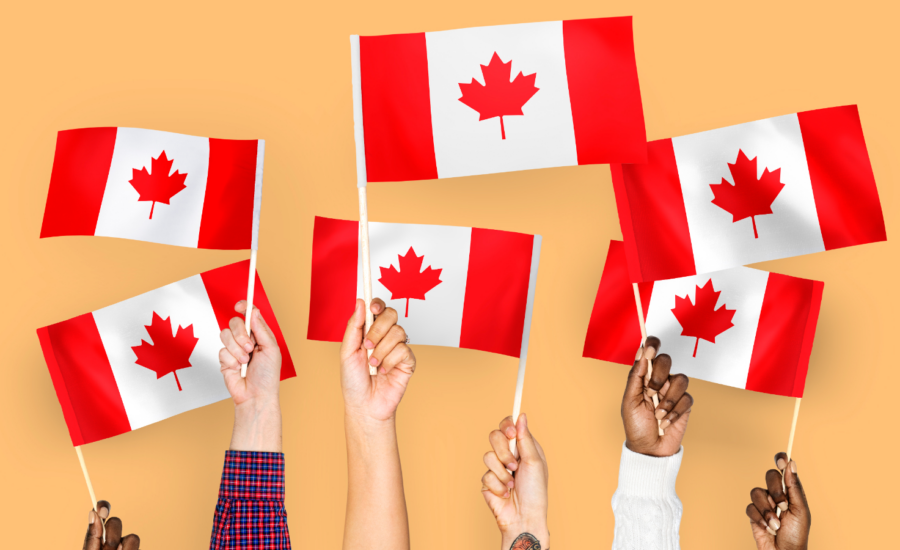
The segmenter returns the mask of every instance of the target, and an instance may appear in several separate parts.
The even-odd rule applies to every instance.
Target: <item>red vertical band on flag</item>
[[[503,231],[473,228],[472,232],[459,347],[520,357],[534,242],[534,235]]]
[[[844,106],[798,113],[799,120],[821,232],[826,250],[886,240],[885,224],[875,181],[864,138],[857,105]]]
[[[806,335],[813,336],[815,332],[808,334],[810,321],[814,332],[817,316],[812,314],[815,281],[771,273],[768,278],[762,305],[745,389],[767,393],[788,396],[802,396],[803,387],[796,388],[795,382],[800,378],[805,381],[805,372],[808,366],[808,355],[805,362],[801,360],[806,345],[811,350],[812,341],[806,342]]]
[[[563,21],[563,34],[566,70],[576,141],[578,164],[603,164],[613,162],[644,163],[647,157],[646,136],[633,41],[632,17],[607,18]]]
[[[38,333],[45,359],[64,414],[73,444],[77,446],[111,437],[132,430],[102,341],[92,314],[88,313],[74,318],[39,329]]]
[[[424,33],[360,37],[360,60],[363,124],[365,145],[367,180],[371,182],[433,179],[438,177],[433,139],[426,41]]]
[[[813,281],[813,287],[810,308],[803,339],[792,395],[794,397],[803,397],[808,370],[821,304],[824,287],[824,283],[820,281]]]
[[[103,127],[59,131],[58,135],[46,206],[41,231],[40,238],[69,235],[93,235],[96,228],[116,141],[117,127]]]
[[[258,140],[230,140],[209,138],[209,155],[208,174],[198,242],[198,248],[215,249],[251,249]]]
[[[652,141],[647,144],[648,164],[624,164],[612,167],[613,182],[622,230],[626,246],[631,248],[628,253],[629,267],[632,281],[650,281],[682,277],[696,274],[690,234],[673,145],[671,139]]]
[[[234,307],[241,300],[246,300],[247,294],[247,282],[249,270],[249,260],[245,260],[202,273],[201,276],[211,305],[221,330],[228,328],[231,318],[239,316]],[[296,375],[290,353],[276,317],[257,273],[255,278],[254,297],[254,308],[258,309],[266,323],[274,334],[282,355],[281,381]]]
[[[338,342],[342,340],[347,321],[354,310],[357,292],[358,256],[359,222],[353,221],[316,217],[314,223],[309,319],[307,339]]]
[[[610,241],[606,260],[591,315],[582,356],[628,365],[633,364],[636,351],[641,344],[641,334],[632,285],[629,274],[624,243],[620,241]],[[647,314],[653,287],[653,282],[638,284],[645,320]]]

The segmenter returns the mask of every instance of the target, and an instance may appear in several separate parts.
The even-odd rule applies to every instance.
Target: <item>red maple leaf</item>
[[[129,182],[139,194],[139,201],[152,201],[149,219],[152,219],[155,202],[160,202],[168,205],[171,198],[186,188],[185,181],[187,173],[180,173],[177,169],[174,174],[169,174],[173,161],[167,158],[164,150],[159,157],[151,159],[152,173],[148,173],[147,168],[142,166],[141,170],[133,169],[133,177]]]
[[[155,312],[153,312],[152,323],[145,327],[153,343],[142,340],[141,346],[133,346],[132,349],[137,356],[136,363],[157,373],[157,380],[171,372],[175,377],[179,392],[182,390],[177,374],[177,370],[191,367],[190,357],[199,339],[193,336],[193,325],[178,328],[177,334],[173,336],[170,317],[163,319]]]
[[[770,172],[766,167],[761,177],[757,178],[757,158],[749,159],[740,149],[735,164],[728,164],[734,183],[733,185],[724,178],[719,184],[710,184],[714,197],[712,203],[732,214],[734,223],[750,216],[753,225],[754,237],[759,238],[754,216],[772,214],[771,205],[786,184],[780,182],[780,168]]]
[[[504,64],[495,51],[488,66],[480,65],[485,83],[483,86],[474,77],[470,83],[460,83],[459,87],[463,95],[459,101],[480,113],[479,121],[496,117],[500,117],[502,139],[505,139],[505,130],[503,122],[503,116],[523,115],[522,107],[539,89],[534,86],[536,77],[536,73],[524,76],[521,71],[511,82],[511,60]]]
[[[380,266],[381,275],[380,282],[392,292],[390,300],[406,298],[406,306],[405,317],[408,317],[409,299],[416,299],[424,300],[426,293],[441,283],[440,276],[442,269],[433,269],[429,266],[424,271],[420,271],[422,266],[424,256],[417,256],[411,246],[405,256],[398,255],[399,272],[391,263],[389,269]]]
[[[724,304],[716,311],[715,306],[722,291],[715,291],[710,279],[702,287],[696,286],[696,301],[694,305],[686,294],[684,298],[675,296],[676,307],[671,310],[682,327],[681,335],[698,338],[695,345],[693,356],[696,357],[697,349],[701,338],[715,344],[716,336],[734,326],[732,320],[736,310],[728,310]]]

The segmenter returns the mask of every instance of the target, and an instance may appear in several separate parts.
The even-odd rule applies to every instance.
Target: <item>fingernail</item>
[[[769,527],[766,527],[767,532],[771,535],[773,536],[777,536],[777,532],[773,530]]]
[[[517,464],[515,463],[510,463],[506,465],[507,469],[513,471],[517,469]]]
[[[120,542],[120,544],[117,548],[117,550],[123,550],[123,546]]]
[[[648,387],[649,388],[645,388],[645,393],[646,393],[648,397],[652,398],[653,396],[657,395],[658,392],[657,391],[653,389]]]
[[[99,511],[99,516],[104,519],[106,519],[109,514],[109,509],[106,507],[101,507]]]
[[[785,468],[787,464],[785,460],[783,458],[779,458],[776,463],[778,469],[783,471]]]
[[[374,349],[375,345],[371,340],[367,339],[366,339],[364,343],[364,347],[367,349]]]
[[[646,350],[644,354],[646,358],[651,360],[655,358],[657,351],[654,347],[647,346]]]
[[[514,488],[515,483],[513,482],[515,481],[511,480],[507,483],[507,487],[510,489]]]
[[[783,512],[787,511],[789,507],[789,505],[787,501],[783,501],[783,502],[778,503],[778,506],[782,511]]]
[[[241,360],[242,364],[248,364],[250,360],[250,356],[245,354],[246,355],[243,355]]]
[[[662,409],[657,409],[656,413],[655,414],[656,419],[661,420],[668,414],[666,410]]]
[[[639,347],[636,354],[635,361],[636,361],[640,360],[643,354],[643,346]]]
[[[503,496],[502,498],[509,498],[510,494],[508,490]]]
[[[244,344],[244,350],[248,353],[252,352],[253,348],[253,345],[249,342]]]
[[[92,509],[89,513],[89,524],[91,525],[94,523],[96,516],[95,512]]]
[[[378,366],[379,362],[378,358],[373,356],[369,361],[370,365],[374,366]]]
[[[797,474],[797,470],[796,463],[792,460],[791,459],[790,466],[791,471],[793,474]]]
[[[776,531],[779,529],[781,525],[779,520],[775,518],[771,518],[773,519],[770,519],[768,524],[770,528],[771,528]]]
[[[665,420],[664,420],[660,423],[659,428],[663,430],[667,429],[671,424],[671,420],[667,419]]]
[[[776,504],[772,497],[769,495],[767,495],[768,502],[770,507],[773,508],[777,507],[776,506]]]
[[[510,427],[506,429],[506,436],[510,439],[512,439],[516,437],[516,432],[514,428]]]

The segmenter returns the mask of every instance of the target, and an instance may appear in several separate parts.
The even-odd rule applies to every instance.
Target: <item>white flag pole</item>
[[[790,430],[789,439],[787,448],[787,452],[788,462],[790,461],[792,454],[792,450],[796,428],[800,407],[801,402],[801,398],[799,396],[796,400],[794,409],[792,422]]]
[[[245,315],[245,327],[249,337],[251,333],[251,317],[253,309],[253,305],[255,285],[255,279],[257,260],[257,250],[251,250],[247,295],[247,309]],[[241,369],[241,377],[245,379],[247,371],[247,364],[242,364]]]
[[[82,452],[81,446],[75,446],[75,450],[87,485],[91,501],[91,509],[96,511],[96,505],[97,501],[90,477],[88,472]]]
[[[646,342],[647,338],[647,334],[644,317],[639,288],[637,283],[633,283],[633,287],[639,322],[642,339],[642,347]],[[646,378],[645,378],[648,383],[651,378],[652,370],[652,361],[650,359]],[[654,409],[658,408],[659,402],[659,398],[658,393],[655,393],[652,398]],[[660,428],[658,432],[660,436],[664,435],[664,431]],[[659,426],[661,424],[661,420],[657,420]]]
[[[533,313],[533,307],[539,264],[542,239],[541,235],[534,235],[533,247],[525,316],[523,326],[523,335],[521,345],[512,419],[515,424],[520,414],[526,367],[527,356]],[[509,445],[514,456],[518,457],[516,439],[511,439]]]
[[[351,45],[352,91],[353,103],[354,133],[355,144],[360,227],[360,245],[362,252],[363,287],[366,315],[365,332],[368,333],[374,321],[374,317],[371,311],[372,293],[368,223],[367,194],[366,187],[367,183],[365,145],[365,138],[363,122],[361,88],[359,39],[358,35],[351,35]],[[377,375],[377,368],[369,365],[369,375]],[[367,354],[370,359],[374,350],[367,350]]]

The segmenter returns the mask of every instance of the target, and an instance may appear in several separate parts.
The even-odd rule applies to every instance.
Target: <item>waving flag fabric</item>
[[[478,228],[369,222],[374,295],[399,312],[401,325],[415,344],[469,348],[520,357],[524,331],[529,331],[540,252],[541,236]],[[340,342],[356,299],[363,297],[358,222],[317,217],[314,230],[308,339]]]
[[[662,351],[673,358],[673,371],[704,380],[760,392],[802,398],[822,297],[824,283],[743,267],[708,274],[639,284],[639,288],[647,332],[661,338]],[[632,364],[641,336],[633,289],[629,276],[624,243],[612,240],[593,309],[582,356],[628,365]]]
[[[222,346],[219,335],[233,316],[235,303],[245,298],[249,261],[243,261],[202,273],[93,312],[38,329],[39,340],[67,423],[73,444],[77,446],[121,434],[229,397],[220,370],[218,354]],[[294,367],[285,341],[261,283],[257,275],[254,304],[275,334],[283,356],[282,379],[295,376]]]
[[[620,220],[633,281],[661,280],[715,271],[746,264],[886,240],[884,219],[856,105],[797,113],[649,143],[647,164],[623,164],[611,166]]]
[[[646,138],[633,42],[631,17],[610,18],[533,23],[397,35],[351,37],[355,121],[359,186],[372,182],[432,179],[549,167],[616,162],[645,162]]]
[[[41,237],[84,235],[116,237],[189,247],[213,249],[257,249],[263,173],[264,140],[230,140],[206,138],[145,129],[104,127],[59,131]]]

